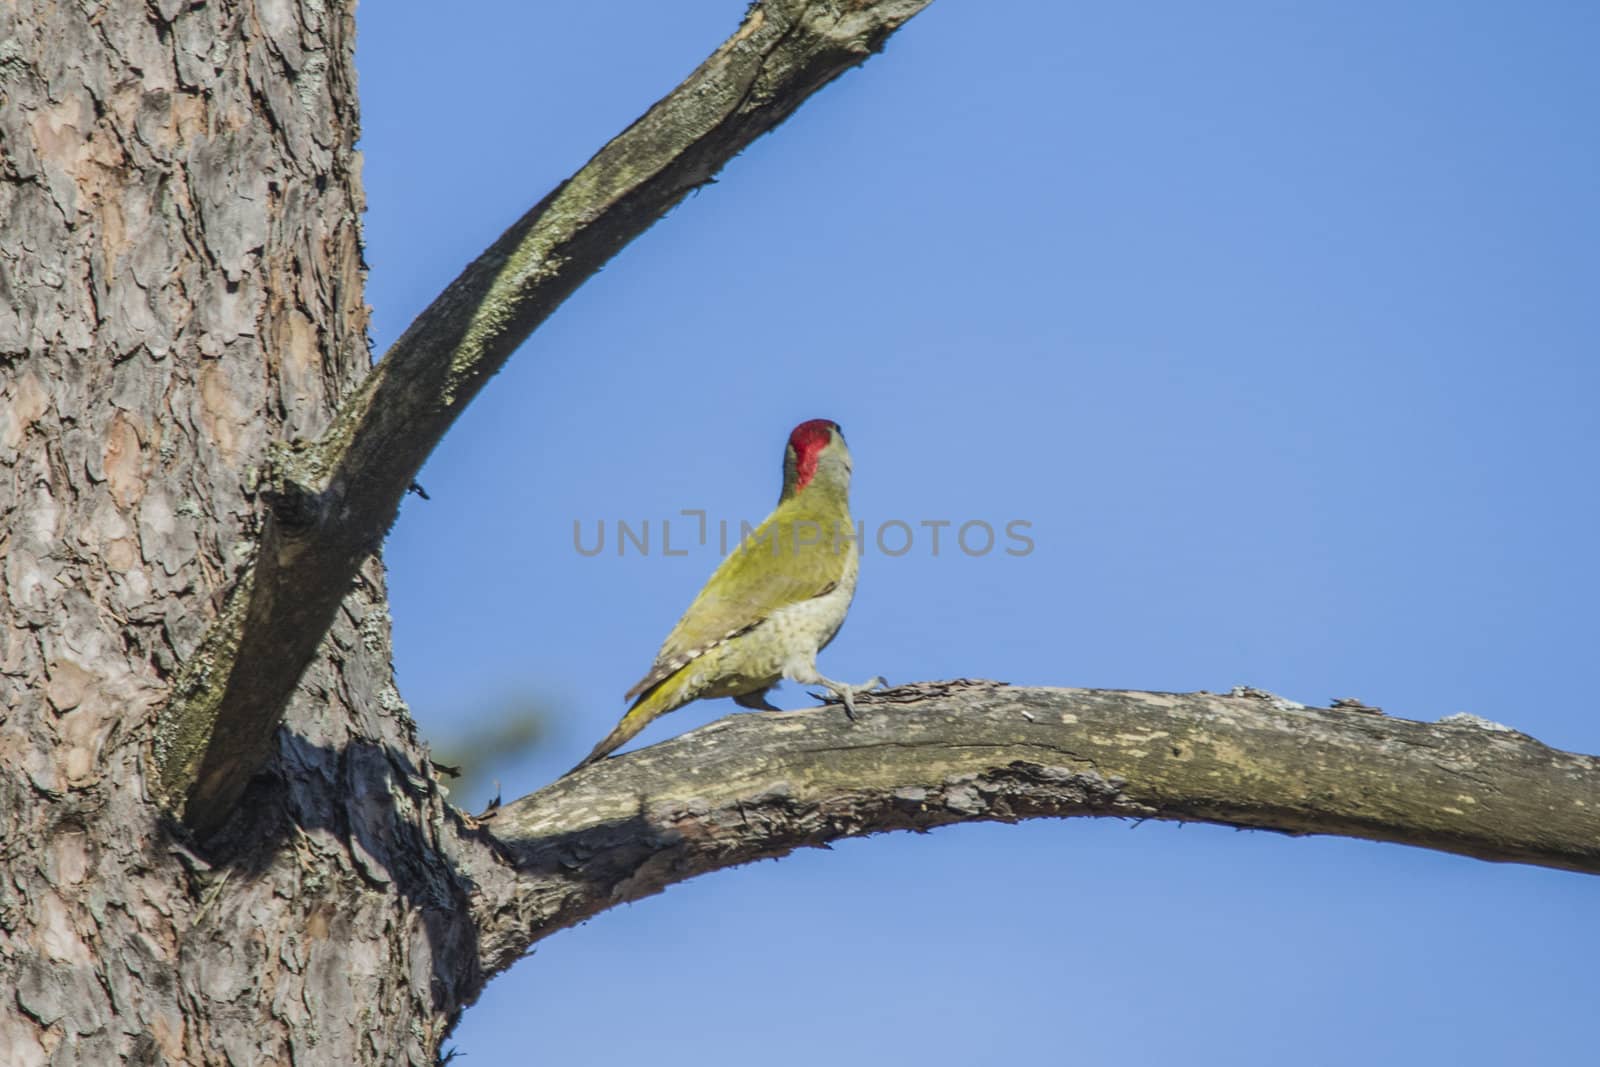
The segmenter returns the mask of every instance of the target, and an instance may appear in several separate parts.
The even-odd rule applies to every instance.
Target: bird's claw
[[[857,717],[854,698],[857,693],[863,693],[886,687],[887,683],[883,676],[875,676],[866,682],[859,685],[849,685],[842,683],[826,683],[827,695],[816,693],[809,694],[816,700],[830,702],[841,703],[849,720],[856,721]]]

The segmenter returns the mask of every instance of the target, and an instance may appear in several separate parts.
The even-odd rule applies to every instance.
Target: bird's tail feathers
[[[687,679],[685,670],[680,669],[640,696],[612,730],[573,770],[578,770],[605,757],[636,735],[655,718],[692,700],[684,694]]]

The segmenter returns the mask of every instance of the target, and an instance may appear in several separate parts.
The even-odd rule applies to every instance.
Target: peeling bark
[[[429,782],[406,774],[423,759],[392,685],[382,567],[372,559],[340,589],[332,624],[291,699],[269,776],[256,783],[251,819],[203,855],[151,800],[150,758],[159,708],[255,552],[261,513],[254,475],[273,439],[320,433],[367,370],[351,16],[346,6],[271,2],[65,4],[23,0],[0,6],[0,709],[0,1060],[9,1065],[86,1063],[432,1062],[443,1030],[467,994],[452,963],[473,935],[458,915],[461,890],[433,840],[444,810]]]

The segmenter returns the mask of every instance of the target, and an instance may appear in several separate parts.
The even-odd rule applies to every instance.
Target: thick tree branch
[[[162,791],[190,824],[204,831],[225,819],[254,770],[266,759],[283,708],[365,558],[377,549],[422,463],[466,404],[540,323],[605,262],[760,135],[773,128],[818,89],[871,55],[930,0],[815,2],[770,0],[752,5],[738,31],[686,80],[523,217],[452,283],[412,325],[343,406],[321,441],[281,449],[262,480],[270,509],[253,566],[240,580],[228,607],[176,681],[157,739],[157,761]]]
[[[1251,690],[1234,696],[1028,688],[965,681],[904,687],[862,705],[862,721],[851,724],[837,707],[774,715],[737,714],[678,738],[584,769],[498,811],[487,826],[503,848],[511,877],[481,878],[478,922],[485,973],[502,969],[540,938],[617,904],[643,897],[698,874],[844,838],[897,829],[924,830],[956,822],[1090,815],[1206,822],[1303,834],[1331,834],[1407,844],[1480,858],[1600,873],[1600,758],[1557,751],[1517,732],[1479,721],[1423,723],[1352,708],[1307,708]]]

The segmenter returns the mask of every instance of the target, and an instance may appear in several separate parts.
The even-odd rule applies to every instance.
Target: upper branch
[[[423,462],[466,404],[537,326],[615,253],[825,84],[878,51],[889,36],[931,0],[767,0],[752,5],[738,31],[681,84],[512,226],[420,315],[338,412],[321,441],[280,450],[263,481],[270,509],[254,566],[239,583],[227,608],[174,684],[173,697],[158,734],[157,757],[162,791],[192,825],[206,829],[224,820],[253,771],[265,760],[284,707],[364,559],[376,550]]]
[[[1253,691],[1231,696],[1011,687],[966,681],[913,686],[861,698],[862,721],[850,723],[837,707],[776,715],[738,714],[672,740],[586,768],[498,811],[487,825],[506,856],[501,871],[477,871],[481,961],[491,975],[548,933],[698,874],[852,836],[897,829],[922,830],[957,822],[1086,815],[1201,821],[1303,834],[1333,834],[1414,845],[1481,858],[1600,873],[1600,758],[1554,750],[1522,734],[1483,722],[1420,723],[1359,708],[1312,709]]]

